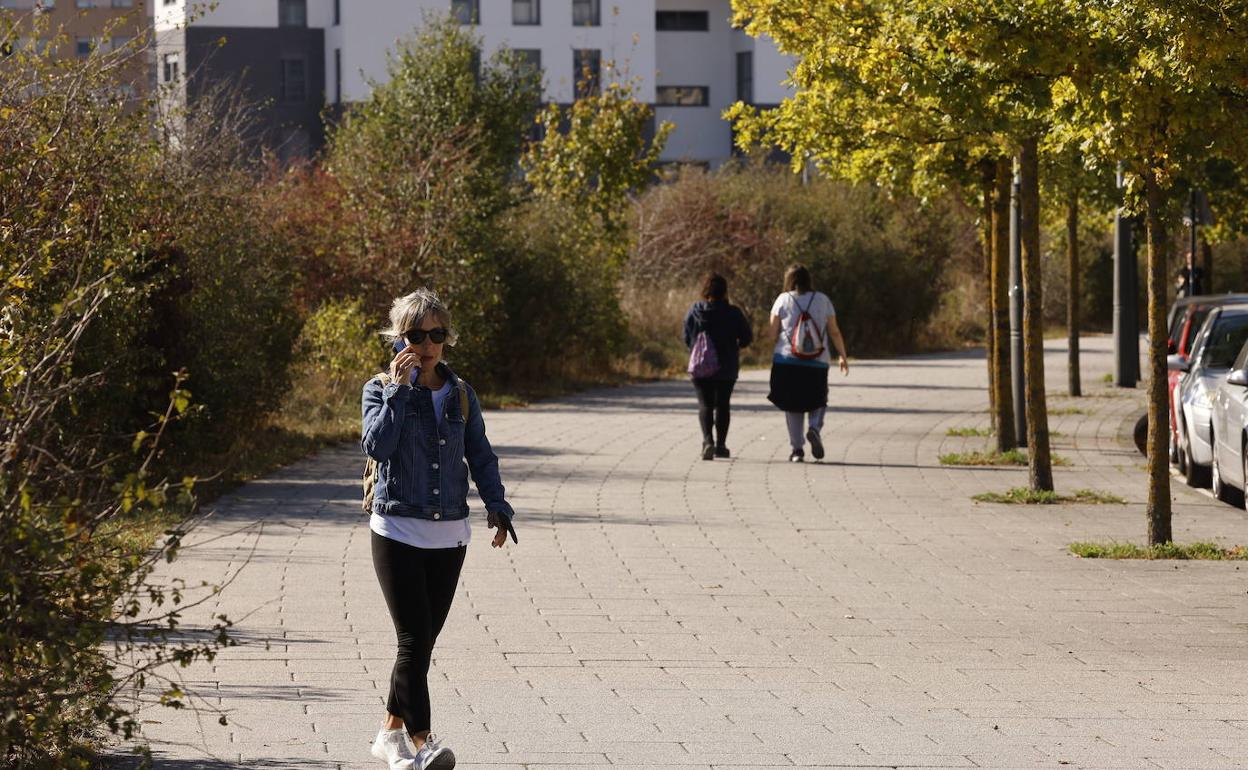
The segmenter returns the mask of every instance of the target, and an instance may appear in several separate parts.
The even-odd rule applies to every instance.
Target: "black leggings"
[[[735,380],[700,379],[696,378],[691,380],[696,390],[699,404],[699,419],[705,445],[712,442],[712,426],[716,435],[714,442],[719,447],[725,446],[730,420],[730,400],[735,384]]]
[[[371,532],[371,544],[374,567],[396,631],[398,649],[392,673],[387,708],[391,715],[401,717],[410,735],[431,729],[431,710],[427,678],[433,647],[449,613],[467,548],[420,549]]]

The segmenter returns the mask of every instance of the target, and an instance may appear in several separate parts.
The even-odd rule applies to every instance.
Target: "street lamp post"
[[[1115,211],[1114,228],[1114,264],[1113,327],[1115,359],[1114,374],[1114,384],[1118,387],[1135,388],[1139,377],[1139,339],[1137,302],[1138,286],[1136,259],[1132,242],[1131,221],[1121,206]],[[1118,165],[1117,187],[1125,191],[1123,167],[1121,161]]]
[[[1013,412],[1017,445],[1025,448],[1028,443],[1025,395],[1024,343],[1022,330],[1024,310],[1024,297],[1022,283],[1021,244],[1021,207],[1020,203],[1021,175],[1019,161],[1015,157],[1010,209],[1009,230],[1010,243],[1009,254],[1010,338]]]

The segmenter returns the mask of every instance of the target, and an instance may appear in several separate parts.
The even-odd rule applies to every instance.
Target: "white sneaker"
[[[371,750],[372,755],[378,759],[387,762],[390,770],[416,770],[425,766],[418,764],[418,755],[413,752],[404,729],[387,730],[383,728],[378,733],[372,745]]]
[[[416,754],[417,761],[415,767],[419,770],[452,770],[456,764],[456,759],[452,750],[445,747],[439,747],[436,736],[430,732],[424,745]]]

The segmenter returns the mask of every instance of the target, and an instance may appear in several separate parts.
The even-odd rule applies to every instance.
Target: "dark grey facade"
[[[186,31],[188,101],[192,103],[207,89],[223,82],[239,86],[246,99],[256,106],[260,141],[285,159],[313,156],[322,147],[325,134],[321,114],[325,104],[326,77],[324,55],[324,29],[297,27],[260,28],[191,26]]]

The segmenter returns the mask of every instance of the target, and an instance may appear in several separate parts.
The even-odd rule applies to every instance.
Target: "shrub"
[[[784,169],[756,166],[727,168],[714,173],[685,168],[671,184],[657,188],[642,200],[637,211],[636,241],[627,276],[632,284],[660,288],[692,285],[703,272],[714,269],[729,278],[731,296],[759,326],[765,324],[773,299],[780,292],[784,265],[800,260],[811,269],[816,286],[833,298],[850,351],[884,352],[913,350],[946,289],[945,269],[960,250],[975,247],[959,235],[971,225],[953,203],[922,207],[916,200],[891,200],[877,190],[820,179],[805,184]]]
[[[366,280],[363,293],[380,318],[390,299],[425,284],[434,287],[451,303],[461,334],[461,344],[452,351],[455,364],[471,380],[488,383],[497,380],[507,368],[499,358],[499,334],[507,324],[499,259],[503,249],[499,217],[515,203],[510,187],[524,135],[540,93],[537,75],[504,52],[482,62],[480,41],[452,20],[429,17],[417,37],[401,43],[390,59],[387,83],[375,85],[370,99],[349,111],[330,137],[325,166],[340,188],[346,228],[321,250],[346,249]]]
[[[87,767],[93,739],[106,732],[133,736],[138,727],[120,698],[125,691],[160,684],[162,703],[183,706],[185,693],[162,678],[159,668],[169,662],[186,664],[228,642],[224,618],[202,638],[191,633],[177,640],[179,588],[148,581],[154,564],[175,556],[182,528],[175,524],[162,544],[126,536],[141,514],[191,510],[190,483],[168,484],[161,474],[163,438],[191,400],[172,359],[182,327],[182,304],[193,290],[184,281],[198,252],[180,248],[166,229],[170,199],[180,192],[166,187],[168,158],[150,131],[146,112],[116,96],[110,77],[137,49],[58,64],[32,53],[14,53],[0,70],[0,377],[0,617],[0,764],[17,769]]]

